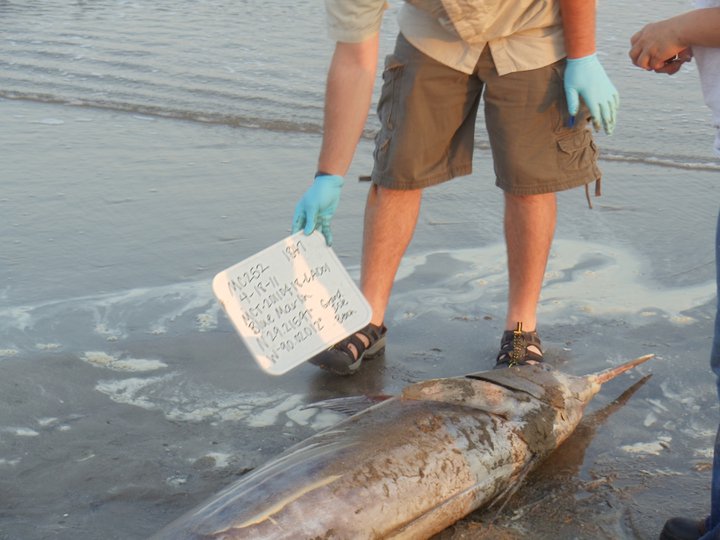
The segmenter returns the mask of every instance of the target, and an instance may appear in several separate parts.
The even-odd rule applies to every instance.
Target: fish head
[[[407,387],[401,395],[401,399],[437,402],[461,407],[469,414],[489,414],[505,422],[515,424],[523,433],[523,437],[536,453],[545,453],[554,448],[569,436],[582,418],[585,406],[600,388],[600,384],[587,377],[572,376],[546,365],[525,365],[470,374],[466,376],[423,381]]]
[[[538,401],[554,408],[566,408],[570,402],[586,404],[600,390],[600,384],[589,377],[578,377],[564,373],[545,364],[517,366],[474,373],[465,376],[426,380],[404,388],[401,398],[454,403],[468,407],[499,412],[505,410],[504,403]]]

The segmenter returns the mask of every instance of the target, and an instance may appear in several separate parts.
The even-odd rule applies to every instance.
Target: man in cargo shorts
[[[309,360],[322,368],[343,375],[355,373],[363,360],[383,353],[387,329],[383,323],[395,275],[416,226],[423,189],[471,172],[476,112],[483,94],[486,127],[491,145],[497,186],[504,190],[505,210],[504,227],[507,247],[509,278],[508,310],[497,363],[499,367],[542,362],[542,346],[536,330],[536,311],[556,220],[556,192],[600,181],[597,153],[587,121],[611,134],[620,97],[595,55],[595,2],[588,0],[517,0],[509,3],[496,0],[407,0],[398,12],[399,33],[394,52],[386,58],[378,114],[382,127],[376,138],[375,161],[366,208],[360,287],[374,311],[370,325]],[[327,79],[323,138],[315,179],[296,206],[292,232],[320,230],[331,245],[330,221],[338,205],[341,188],[366,121],[376,74],[381,19],[387,6],[384,0],[326,0],[330,36],[337,40]]]

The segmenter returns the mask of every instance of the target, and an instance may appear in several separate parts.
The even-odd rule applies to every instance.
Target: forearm
[[[592,54],[596,52],[595,34],[596,30],[596,0],[560,0],[561,14],[565,39],[565,45],[568,58],[581,58]]]
[[[694,46],[720,47],[720,8],[704,8],[687,12],[671,18],[648,24],[631,37],[631,48],[629,55],[635,65],[645,69],[671,74],[677,71],[681,63],[668,63],[667,60],[674,56],[685,52]],[[689,60],[689,54],[686,58],[682,58],[683,62]]]
[[[720,47],[720,8],[708,8],[698,9],[679,15],[668,20],[667,23],[674,28],[679,42],[684,47],[700,46],[711,47]]]
[[[356,148],[366,122],[371,102],[377,67],[379,42],[379,35],[375,35],[360,43],[337,43],[328,73],[325,102],[322,144],[318,164],[318,170],[328,173],[344,176],[349,168]]]

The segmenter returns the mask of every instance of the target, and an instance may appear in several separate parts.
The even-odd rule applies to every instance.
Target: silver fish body
[[[294,446],[269,463],[248,474],[200,506],[176,520],[151,538],[156,540],[243,539],[426,539],[513,489],[527,472],[571,435],[583,416],[584,408],[605,381],[651,357],[644,357],[604,372],[583,377],[571,376],[545,366],[526,366],[490,371],[463,377],[430,380],[410,385],[398,396],[385,400]]]

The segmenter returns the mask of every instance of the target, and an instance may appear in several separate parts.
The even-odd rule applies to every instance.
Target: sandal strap
[[[367,347],[363,341],[356,335],[360,332],[356,332],[356,333],[342,340],[333,346],[332,348],[342,351],[354,360],[357,360]],[[354,346],[354,350],[350,348],[350,344]]]
[[[528,346],[533,344],[539,348],[541,347],[541,340],[536,330],[530,332],[522,332],[522,338]],[[512,347],[515,335],[515,331],[511,330],[506,330],[503,334],[501,342],[501,348],[508,346]]]
[[[342,351],[350,357],[356,360],[362,356],[365,351],[369,349],[384,335],[387,330],[384,324],[380,326],[370,323],[336,344],[332,348]],[[367,339],[367,345],[361,338],[357,335],[361,335]],[[350,349],[350,345],[354,346],[355,350]]]
[[[544,361],[541,341],[536,331],[527,332],[515,330],[506,330],[503,334],[501,341],[501,348],[496,361],[497,365],[506,363],[510,366],[527,364],[529,362],[536,363],[540,363]],[[535,347],[539,352],[529,349],[529,347]]]

